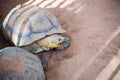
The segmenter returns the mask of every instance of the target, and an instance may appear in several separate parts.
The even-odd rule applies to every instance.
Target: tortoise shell
[[[61,26],[54,15],[52,13],[45,9],[38,7],[40,6],[33,5],[35,6],[31,5],[29,5],[23,6],[19,5],[17,6],[11,10],[5,19],[3,23],[3,32],[8,39],[16,46],[24,46],[32,43],[37,40],[44,38],[45,36],[57,33],[63,33],[66,31],[62,29]]]
[[[26,50],[25,49],[21,49],[16,47],[9,47],[5,48],[1,50],[0,51],[0,80],[45,80],[43,69],[43,67],[42,67],[40,59],[35,55],[34,55]]]

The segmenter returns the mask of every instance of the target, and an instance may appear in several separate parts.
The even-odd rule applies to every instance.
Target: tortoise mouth
[[[64,39],[65,40],[58,44],[61,46],[67,41]]]
[[[64,41],[59,44],[61,46],[55,49],[59,50],[62,50],[67,48],[70,44],[70,38],[68,37],[63,37],[65,38]]]

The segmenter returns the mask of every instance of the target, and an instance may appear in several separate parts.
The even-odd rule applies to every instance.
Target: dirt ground
[[[66,31],[65,35],[68,35],[71,39],[71,44],[69,48],[65,50],[61,51],[55,51],[45,52],[39,55],[42,59],[43,58],[49,62],[48,67],[45,71],[45,73],[47,80],[120,80],[120,0],[34,0],[29,3],[29,4],[33,4],[31,5],[37,4],[41,7],[46,8],[54,14],[57,18],[62,26]],[[18,4],[26,2],[28,0],[0,0],[0,20],[1,26],[3,20],[7,14],[10,10],[11,9]],[[1,32],[0,33],[0,49],[6,47],[11,45],[6,41]]]

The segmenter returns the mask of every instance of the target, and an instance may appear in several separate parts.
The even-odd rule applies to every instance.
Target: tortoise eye
[[[58,40],[61,41],[61,39]]]

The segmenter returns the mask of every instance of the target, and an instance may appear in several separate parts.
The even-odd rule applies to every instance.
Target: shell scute
[[[52,13],[45,9],[39,8],[41,7],[28,5],[27,6],[17,7],[13,8],[10,12],[5,19],[3,23],[3,30],[7,36],[9,40],[10,40],[15,44],[13,45],[19,46],[23,46],[28,45],[34,42],[35,41],[40,39],[48,35],[49,35],[57,33],[62,33],[66,32],[61,28],[61,26],[54,15]]]

